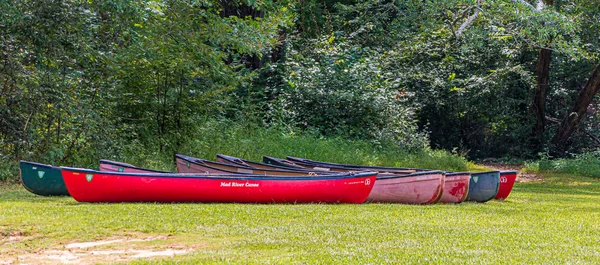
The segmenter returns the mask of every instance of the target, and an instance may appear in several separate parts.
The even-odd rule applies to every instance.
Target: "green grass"
[[[12,243],[0,243],[0,253],[33,253],[68,243],[103,239],[126,235],[172,235],[170,242],[197,246],[192,253],[171,258],[131,261],[136,264],[174,263],[313,264],[369,263],[420,264],[597,264],[600,260],[600,182],[595,179],[546,173],[544,182],[518,183],[506,202],[494,201],[483,204],[473,203],[421,206],[389,204],[339,205],[263,205],[217,204],[96,204],[77,203],[72,198],[49,198],[34,196],[15,184],[0,186],[0,231],[6,234],[12,231],[26,236],[25,240]]]

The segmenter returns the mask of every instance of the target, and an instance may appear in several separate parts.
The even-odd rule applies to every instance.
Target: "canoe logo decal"
[[[38,171],[38,174],[39,178],[43,178],[43,177],[45,173],[44,171]]]
[[[120,167],[118,167],[118,172],[123,172],[124,170],[124,168]]]
[[[478,176],[474,176],[476,177],[472,177],[475,184],[476,183],[478,182]]]
[[[89,182],[91,182],[93,178],[93,174],[86,174],[86,180]]]
[[[187,168],[190,168],[190,164],[191,163],[187,162],[186,163]]]
[[[370,179],[366,179],[365,181],[365,185],[368,185],[366,186],[370,185]]]
[[[252,183],[246,182],[244,183],[232,181],[233,182],[222,182],[220,183],[220,187],[244,187],[257,188],[261,185],[258,183]]]
[[[507,183],[508,181],[509,180],[505,177],[501,177],[500,180],[501,183]]]

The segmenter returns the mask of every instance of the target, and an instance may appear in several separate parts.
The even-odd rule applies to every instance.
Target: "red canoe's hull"
[[[430,204],[435,203],[440,199],[444,185],[444,174],[440,172],[425,172],[422,174],[413,174],[406,176],[398,176],[387,178],[381,175],[378,177],[371,193],[366,201],[373,202],[398,203],[413,204]]]
[[[222,176],[210,176],[194,174],[162,173],[143,174],[116,172],[103,172],[84,169],[62,168],[62,175],[66,185],[73,198],[80,202],[193,202],[238,203],[350,203],[359,204],[364,202],[368,196],[376,180],[376,173],[371,172],[318,177],[307,177],[301,176],[293,177],[247,176],[236,175]]]
[[[469,186],[471,175],[465,172],[466,173],[449,173],[446,175],[445,182],[444,190],[441,198],[439,202],[444,203],[461,203],[467,198]]]
[[[510,194],[514,186],[516,180],[517,174],[517,172],[513,171],[501,171],[500,174],[500,183],[499,190],[497,194],[494,198],[494,199],[503,200],[507,198]]]

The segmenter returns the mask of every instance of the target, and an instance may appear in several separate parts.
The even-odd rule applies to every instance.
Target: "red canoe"
[[[445,183],[444,190],[442,196],[440,200],[441,203],[461,203],[467,198],[471,176],[471,174],[467,172],[454,172],[450,173],[446,173]]]
[[[197,174],[104,172],[86,169],[61,167],[62,175],[68,190],[73,198],[80,202],[213,202],[236,203],[349,203],[360,204],[366,200],[376,180],[376,173],[368,172],[341,174],[332,175],[279,177],[252,175],[222,175],[218,176]]]
[[[438,202],[442,194],[444,183],[444,173],[440,171],[431,171],[427,172],[414,173],[406,175],[393,175],[379,174],[376,183],[366,201],[373,202],[397,203],[416,204],[430,204]]]
[[[507,198],[511,192],[515,183],[517,175],[517,171],[501,171],[500,174],[500,184],[498,192],[494,199],[503,200]]]

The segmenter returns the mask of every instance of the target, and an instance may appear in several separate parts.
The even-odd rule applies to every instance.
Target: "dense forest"
[[[600,88],[600,6],[597,1],[455,0],[444,1],[354,0],[331,1],[323,0],[79,1],[20,1],[0,0],[0,161],[0,165],[14,164],[20,159],[65,165],[91,165],[100,158],[122,159],[132,155],[157,155],[170,158],[195,139],[207,141],[232,127],[286,134],[308,134],[316,137],[358,139],[406,150],[443,149],[475,159],[563,157],[584,153],[594,155],[600,144],[600,122],[596,94]]]

